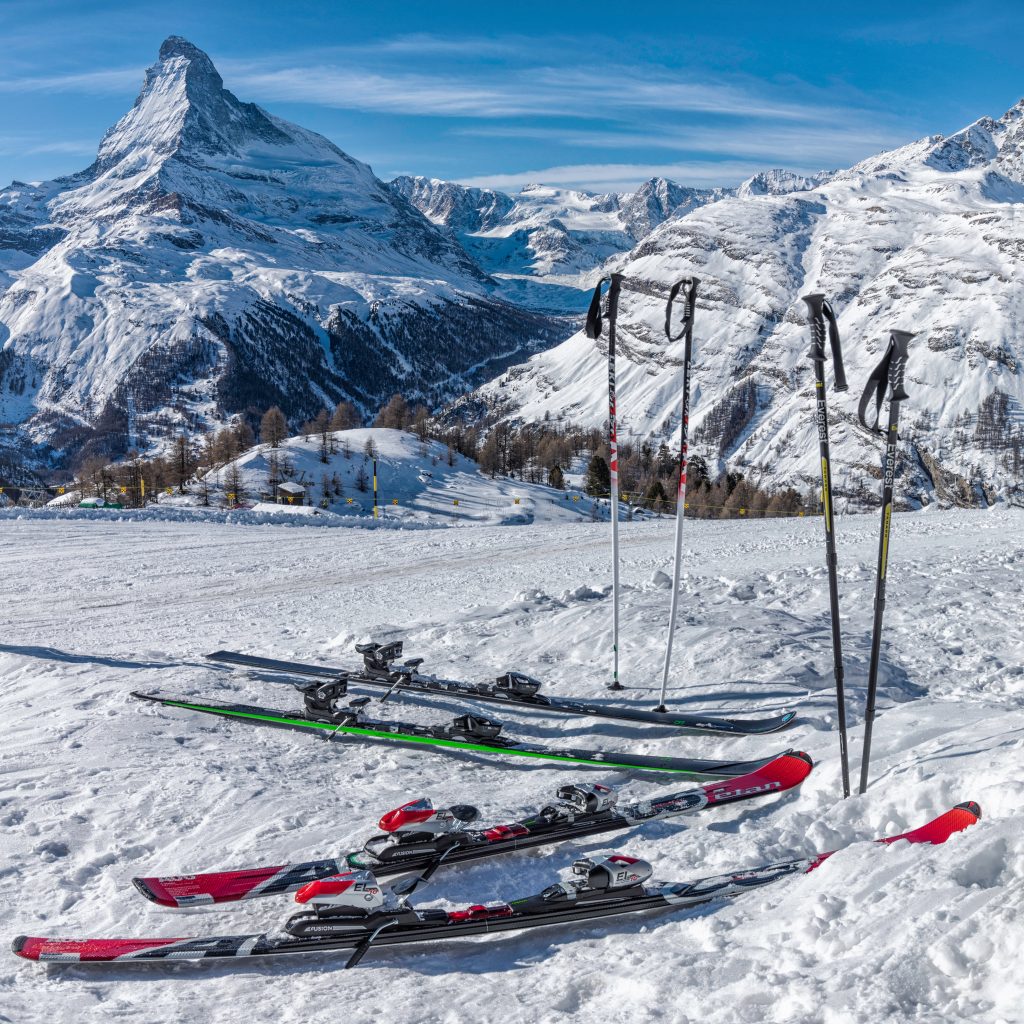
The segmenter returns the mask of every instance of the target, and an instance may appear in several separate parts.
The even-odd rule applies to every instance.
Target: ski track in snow
[[[618,850],[653,861],[656,879],[685,880],[855,843],[820,869],[725,904],[577,928],[565,927],[372,954],[352,973],[330,954],[238,963],[43,967],[0,954],[0,1021],[202,1021],[349,1022],[588,1021],[742,1022],[1021,1021],[1024,992],[1017,967],[1023,887],[1024,658],[1020,600],[1024,517],[1018,509],[900,514],[894,521],[871,789],[866,796],[840,802],[825,573],[819,520],[686,523],[684,592],[670,698],[689,711],[800,706],[801,720],[787,733],[755,739],[683,737],[616,724],[500,710],[509,734],[535,740],[707,757],[757,757],[792,746],[810,752],[818,766],[801,790],[781,797],[439,872],[422,901],[476,902],[536,893],[582,855]],[[295,707],[293,691],[281,677],[212,667],[201,654],[222,647],[285,658],[355,665],[354,641],[406,637],[406,651],[439,675],[482,681],[512,666],[541,677],[550,694],[602,698],[611,661],[608,528],[586,522],[408,532],[131,519],[56,519],[0,515],[6,602],[0,611],[0,844],[0,920],[3,934],[194,936],[270,930],[295,907],[286,897],[208,910],[173,911],[147,903],[130,888],[131,875],[206,870],[336,855],[361,844],[384,811],[416,796],[478,805],[488,821],[507,821],[552,799],[556,786],[577,778],[620,784],[626,800],[688,786],[648,776],[435,755],[383,744],[335,742],[139,705],[127,695],[134,688]],[[622,523],[624,702],[656,704],[667,616],[672,522]],[[837,520],[854,777],[859,763],[878,525],[872,514]],[[874,847],[859,841],[912,828],[966,798],[982,803],[983,822],[940,847]],[[469,706],[393,698],[378,715],[438,722]]]

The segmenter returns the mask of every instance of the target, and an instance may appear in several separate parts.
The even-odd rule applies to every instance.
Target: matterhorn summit
[[[39,460],[53,461],[92,449],[116,457],[129,447],[155,447],[172,432],[277,404],[296,420],[344,398],[371,412],[397,390],[435,405],[559,337],[549,318],[519,310],[495,297],[495,284],[449,233],[434,226],[402,196],[325,138],[234,97],[203,50],[177,36],[165,40],[132,108],[105,134],[92,166],[70,177],[35,184],[13,183],[0,193],[0,415],[22,452],[31,446]]]

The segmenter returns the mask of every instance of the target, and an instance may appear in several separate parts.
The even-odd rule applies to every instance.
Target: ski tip
[[[24,935],[19,935],[12,940],[11,949],[14,954],[30,959],[24,952],[25,946],[28,941],[28,937]]]
[[[784,757],[789,757],[801,760],[808,766],[808,771],[814,768],[814,762],[810,755],[805,752],[796,750],[790,750],[785,752]]]
[[[980,805],[974,801],[966,801],[957,805],[953,810],[964,811],[974,816],[975,821],[981,820],[982,816],[982,811]]]

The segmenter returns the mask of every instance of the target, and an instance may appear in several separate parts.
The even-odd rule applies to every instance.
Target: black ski
[[[209,660],[240,667],[343,681],[355,688],[371,687],[408,692],[417,696],[448,698],[544,710],[559,714],[598,717],[659,726],[697,733],[714,733],[736,735],[761,735],[781,730],[792,722],[796,713],[791,711],[765,718],[747,720],[688,714],[676,711],[662,712],[546,697],[538,692],[541,682],[519,672],[508,672],[492,684],[476,684],[440,679],[419,674],[418,669],[423,659],[413,659],[401,665],[392,664],[402,655],[402,640],[385,645],[371,644],[356,646],[364,658],[364,669],[358,673],[328,666],[279,660],[220,650],[206,656]]]
[[[606,770],[621,768],[691,776],[697,778],[718,779],[742,776],[769,763],[776,755],[754,761],[720,761],[537,746],[500,738],[501,725],[482,716],[462,715],[446,726],[423,726],[407,723],[365,721],[360,712],[369,698],[360,698],[347,708],[334,711],[331,693],[338,683],[328,683],[306,692],[307,716],[257,706],[224,704],[138,693],[131,694],[142,700],[253,724],[308,731],[328,738],[343,735],[444,749],[517,757],[602,768]]]

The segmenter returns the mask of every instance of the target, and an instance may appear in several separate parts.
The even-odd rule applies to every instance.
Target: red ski
[[[591,783],[563,786],[557,790],[557,802],[545,807],[532,817],[514,823],[471,829],[466,827],[478,817],[476,809],[465,805],[435,810],[429,800],[416,800],[384,815],[378,825],[384,834],[372,837],[362,849],[340,858],[210,873],[135,878],[132,883],[145,898],[166,906],[185,907],[234,901],[293,892],[309,882],[357,867],[371,870],[379,876],[428,870],[437,863],[449,864],[479,859],[514,850],[630,828],[646,822],[696,812],[708,807],[738,802],[783,792],[800,784],[812,770],[812,761],[805,753],[789,751],[752,773],[733,779],[709,783],[651,800],[616,807],[616,794],[610,787]]]

